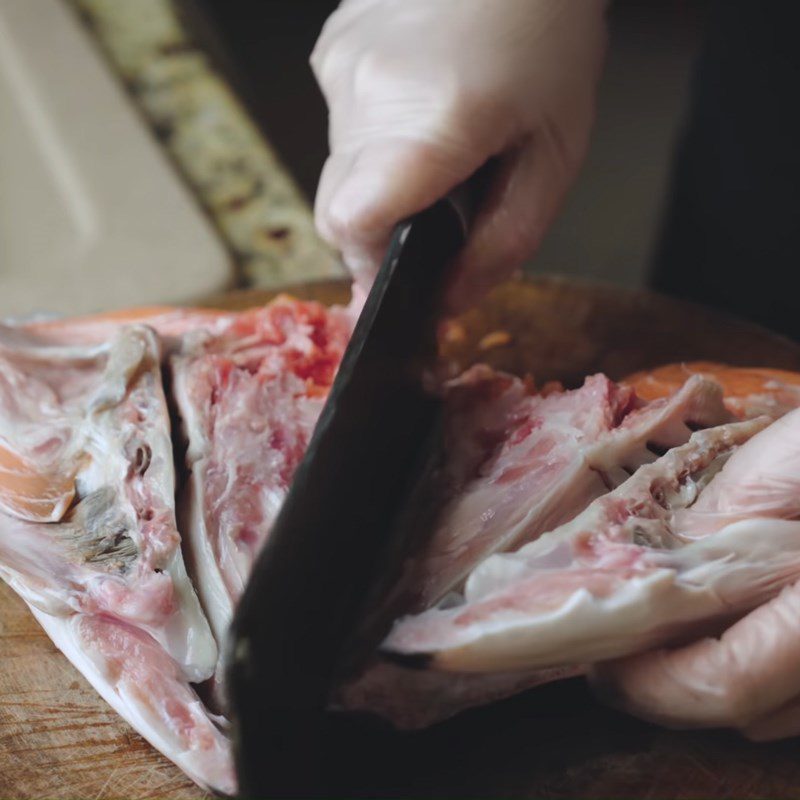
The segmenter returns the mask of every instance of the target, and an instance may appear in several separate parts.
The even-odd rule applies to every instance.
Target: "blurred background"
[[[316,238],[309,209],[326,152],[326,110],[308,66],[308,56],[323,22],[337,4],[329,0],[0,0],[0,313],[20,315],[38,311],[80,312],[132,304],[186,301],[238,285],[271,286],[341,275],[336,256]],[[706,3],[675,0],[617,0],[611,7],[611,49],[600,93],[599,115],[589,160],[563,214],[529,269],[639,286],[647,283],[676,138],[685,113],[690,72],[702,33]]]
[[[601,87],[597,121],[590,156],[560,220],[550,232],[531,268],[637,286],[645,281],[667,183],[676,135],[685,111],[691,65],[699,47],[707,4],[696,0],[616,0],[610,5],[611,46]],[[307,56],[325,19],[338,3],[334,0],[193,0],[193,6],[207,23],[233,75],[238,74],[250,109],[311,201],[326,152],[326,110],[307,65]]]

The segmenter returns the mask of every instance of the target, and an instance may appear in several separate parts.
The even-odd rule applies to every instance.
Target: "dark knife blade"
[[[423,389],[422,371],[435,360],[435,328],[447,265],[466,239],[466,219],[458,203],[448,198],[398,226],[361,315],[305,456],[265,546],[257,560],[234,619],[228,645],[227,687],[233,727],[237,773],[242,797],[304,797],[325,795],[325,777],[317,770],[326,705],[334,673],[372,583],[376,563],[391,545],[393,525],[425,455],[437,417],[439,401]]]

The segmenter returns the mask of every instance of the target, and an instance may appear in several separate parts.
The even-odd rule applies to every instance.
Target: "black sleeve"
[[[694,71],[688,118],[676,154],[676,164],[651,278],[653,288],[721,308],[800,339],[800,147],[800,4],[794,0],[718,0],[710,5],[706,39]]]

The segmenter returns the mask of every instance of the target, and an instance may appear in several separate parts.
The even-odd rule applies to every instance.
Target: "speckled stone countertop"
[[[241,286],[265,287],[339,276],[344,272],[334,253],[316,235],[309,206],[282,164],[202,49],[192,41],[171,0],[68,0],[80,15],[131,96],[213,222],[232,253],[238,268],[237,282]]]

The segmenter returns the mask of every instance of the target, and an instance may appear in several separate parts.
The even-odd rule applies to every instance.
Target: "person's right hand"
[[[461,310],[497,281],[509,276],[539,245],[584,157],[594,112],[595,90],[605,48],[604,0],[345,0],[326,23],[310,60],[330,109],[330,155],[323,171],[316,199],[316,221],[321,234],[336,247],[359,282],[369,286],[397,222],[433,203],[467,178],[492,156],[503,157],[467,245],[458,260],[448,298],[451,309]]]

